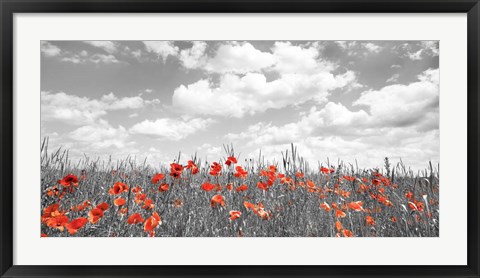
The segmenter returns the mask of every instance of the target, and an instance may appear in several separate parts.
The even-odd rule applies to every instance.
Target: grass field
[[[61,149],[50,151],[45,138],[41,148],[41,237],[60,237],[274,237],[439,237],[439,176],[438,167],[426,162],[427,170],[414,172],[401,163],[392,166],[386,157],[382,169],[362,169],[356,165],[343,162],[326,162],[311,166],[303,160],[294,147],[282,153],[283,161],[271,164],[260,153],[257,159],[241,160],[235,153],[232,147],[225,146],[225,156],[216,161],[202,161],[195,156],[189,161],[173,161],[157,170],[130,157],[120,161],[91,160],[88,156],[73,164],[68,157],[68,151]]]

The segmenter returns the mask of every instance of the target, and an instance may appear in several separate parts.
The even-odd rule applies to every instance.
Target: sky
[[[281,161],[281,153],[294,144],[300,154],[313,166],[320,162],[341,160],[364,167],[381,167],[386,156],[394,163],[400,160],[413,169],[425,169],[430,161],[439,163],[439,45],[437,41],[41,41],[41,138],[48,137],[50,151],[60,147],[69,149],[71,159],[76,160],[84,156],[117,159],[133,156],[154,166],[171,163],[181,151],[181,162],[185,163],[195,153],[204,160],[215,161],[226,156],[223,145],[232,145],[241,159],[257,158],[260,150],[267,161]]]

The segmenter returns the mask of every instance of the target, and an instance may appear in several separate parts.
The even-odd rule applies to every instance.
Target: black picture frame
[[[478,175],[480,168],[478,143],[480,139],[479,118],[479,94],[479,21],[480,5],[478,0],[372,0],[365,1],[357,0],[229,0],[86,0],[82,1],[50,0],[0,0],[1,20],[1,89],[0,100],[1,106],[0,183],[0,277],[194,277],[222,277],[226,276],[245,277],[318,277],[425,277],[479,277],[479,200],[480,202]],[[468,228],[467,232],[468,246],[467,253],[468,263],[464,266],[407,266],[256,266],[53,266],[37,266],[13,265],[13,168],[15,139],[13,135],[13,17],[14,13],[130,13],[171,13],[175,12],[192,13],[246,13],[417,13],[468,13],[468,140]]]

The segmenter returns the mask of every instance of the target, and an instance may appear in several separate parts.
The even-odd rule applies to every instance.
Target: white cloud
[[[89,148],[96,149],[94,150],[102,149],[106,149],[114,147],[119,149],[124,148],[132,143],[127,143],[127,139],[130,137],[126,129],[121,125],[116,128],[109,125],[106,121],[100,120],[99,122],[91,125],[86,125],[74,130],[68,134],[68,137],[73,140],[81,143],[88,144]]]
[[[427,55],[436,56],[440,55],[439,54],[439,42],[437,41],[422,41],[421,44],[427,53]]]
[[[195,118],[187,120],[176,119],[170,118],[163,118],[153,121],[145,120],[132,126],[129,130],[132,134],[140,134],[150,136],[161,139],[168,140],[177,141],[183,139],[192,134],[198,131],[206,129],[209,126],[215,122],[211,119],[207,119]]]
[[[222,147],[218,146],[212,146],[212,145],[208,143],[204,143],[204,144],[196,148],[196,151],[205,155],[206,162],[207,161],[216,161],[222,156],[223,152],[223,151]]]
[[[134,118],[139,116],[139,114],[137,113],[133,113],[128,116],[130,118]]]
[[[45,41],[41,41],[41,51],[44,56],[51,57],[57,56],[61,54],[61,50],[58,46],[54,45],[49,42]]]
[[[439,89],[438,84],[439,80],[438,69],[430,69],[418,76],[419,81],[406,85],[398,84],[386,86],[379,90],[371,90],[363,92],[360,98],[353,103],[355,105],[364,105],[369,107],[371,117],[380,123],[394,125],[409,125],[416,122],[425,117],[429,117],[436,119],[428,113],[438,114]]]
[[[41,111],[42,121],[48,121],[52,120],[59,121],[72,125],[77,125],[92,124],[99,118],[107,114],[107,111],[113,110],[134,109],[139,109],[152,102],[153,101],[146,101],[139,96],[119,98],[112,93],[103,96],[99,99],[92,99],[85,97],[81,97],[74,95],[70,95],[63,92],[54,93],[42,91],[41,94]]]
[[[400,51],[400,54],[414,61],[421,60],[426,57],[435,57],[439,55],[439,41],[421,41],[416,43],[405,43],[395,48]]]
[[[391,85],[375,91],[371,90],[364,92],[353,104],[365,106],[369,110],[362,110],[354,111],[339,103],[328,102],[323,108],[312,107],[309,111],[300,113],[301,117],[298,121],[277,126],[270,123],[260,122],[250,126],[240,133],[225,135],[225,140],[249,149],[256,149],[250,155],[258,155],[259,148],[267,158],[280,159],[280,151],[285,150],[293,142],[302,150],[301,154],[311,162],[328,157],[336,159],[341,158],[352,163],[356,158],[361,166],[381,165],[383,158],[387,156],[398,160],[402,158],[407,165],[419,168],[430,160],[438,161],[438,129],[439,125],[438,110],[438,69],[428,69],[417,77],[419,81],[404,85]]]
[[[379,53],[383,48],[373,43],[369,43],[371,42],[367,43],[362,43],[362,46],[368,50],[370,52],[375,53]]]
[[[314,45],[307,47],[293,45],[289,42],[276,42],[272,48],[273,54],[276,60],[274,69],[282,74],[306,74],[311,75],[323,71],[330,71],[334,69],[336,65],[320,59],[319,55],[320,55],[318,47]]]
[[[353,133],[352,126],[355,129],[366,127],[371,121],[369,115],[363,110],[353,112],[347,109],[343,104],[330,102],[323,108],[319,110],[313,106],[306,114],[305,112],[299,121],[290,123],[280,126],[276,126],[269,123],[267,124],[262,122],[249,126],[247,130],[238,134],[226,134],[225,139],[230,142],[234,142],[245,141],[248,146],[255,146],[273,144],[283,144],[291,142],[296,142],[310,136],[312,136],[319,131],[330,134],[343,135],[346,133]]]
[[[415,52],[412,52],[408,53],[408,57],[412,60],[421,60],[422,58],[423,49],[421,49]]]
[[[147,51],[155,54],[162,58],[163,61],[165,62],[168,56],[175,56],[178,54],[179,48],[174,45],[173,41],[143,41]]]
[[[84,41],[84,43],[100,48],[109,53],[113,53],[117,52],[118,48],[118,44],[117,42],[107,41]]]
[[[371,54],[375,54],[378,53],[383,50],[383,47],[371,42],[367,42],[347,41],[336,41],[336,43],[342,50],[346,52],[348,56],[362,57],[366,57]]]
[[[271,53],[259,51],[249,43],[241,43],[234,42],[227,44],[223,44],[219,46],[214,57],[208,60],[204,68],[209,71],[223,73],[240,73],[257,72],[263,69],[271,66],[275,63],[275,59]]]
[[[334,68],[333,64],[320,59],[319,54],[320,46],[316,43],[311,43],[304,45],[293,45],[289,42],[276,42],[270,52],[264,52],[257,49],[251,44],[247,42],[231,42],[220,44],[215,51],[215,54],[210,58],[206,53],[207,43],[200,41],[195,41],[191,48],[180,51],[178,57],[186,68],[201,68],[209,72],[244,74],[248,73],[274,70],[280,73],[309,73],[320,70],[330,70]]]
[[[248,73],[242,77],[232,74],[226,74],[222,76],[217,86],[208,80],[203,79],[187,86],[182,85],[175,90],[172,100],[173,106],[186,113],[193,114],[215,115],[235,117],[240,118],[247,114],[254,114],[258,112],[263,112],[270,108],[277,109],[314,99],[318,102],[324,102],[330,90],[341,88],[355,81],[355,74],[350,71],[337,76],[325,71],[319,71],[314,74],[283,74],[279,79],[269,82],[263,74],[257,73]]]
[[[111,110],[132,109],[142,108],[145,104],[145,100],[139,96],[129,97],[118,98],[112,93],[107,94],[109,95],[105,95],[101,97],[101,102],[103,102],[103,104],[107,106],[106,109]]]
[[[340,136],[315,136],[305,137],[293,142],[297,148],[298,155],[304,158],[312,170],[317,169],[319,163],[325,165],[328,159],[332,165],[336,165],[338,160],[348,163],[345,166],[349,167],[357,162],[360,168],[366,167],[367,168],[374,167],[383,168],[384,157],[389,157],[391,163],[394,167],[401,159],[407,167],[412,167],[412,169],[427,169],[429,160],[436,164],[439,160],[439,139],[438,130],[434,130],[426,132],[418,132],[411,128],[398,128],[385,131],[380,129],[376,135],[369,137],[364,137],[348,138]],[[290,143],[276,144],[264,145],[257,147],[246,156],[257,159],[260,149],[265,157],[270,160],[274,159],[278,162],[282,161],[281,152],[291,148]]]
[[[194,40],[192,48],[182,50],[179,54],[179,58],[185,68],[189,69],[193,69],[205,66],[207,56],[205,56],[205,53],[207,46],[206,42],[200,41],[195,41]]]

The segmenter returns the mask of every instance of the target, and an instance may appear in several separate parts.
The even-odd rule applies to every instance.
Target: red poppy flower
[[[44,233],[43,234],[42,232],[41,237],[48,237],[48,235]]]
[[[57,215],[59,216],[52,217],[47,219],[46,222],[47,226],[58,229],[61,231],[65,230],[64,229],[64,226],[69,222],[69,218],[67,216],[63,215]]]
[[[142,209],[147,209],[145,210],[153,209],[155,206],[156,205],[152,203],[154,202],[150,199],[146,199],[148,200],[145,200],[144,205],[143,204]]]
[[[230,218],[230,220],[234,220],[240,217],[242,213],[239,211],[237,211],[233,210],[229,212],[230,216],[229,220]]]
[[[391,217],[391,221],[395,223],[396,221],[397,223],[397,218],[395,217]]]
[[[373,179],[372,182],[372,184],[377,186],[380,185],[381,181],[378,179]]]
[[[226,165],[230,166],[232,163],[235,164],[237,163],[237,159],[235,157],[231,156],[229,157],[228,157],[225,163]]]
[[[366,216],[366,224],[370,226],[376,225],[375,224],[374,218],[370,216]]]
[[[325,167],[321,167],[320,170],[322,174],[329,174],[330,172],[330,170],[329,169]]]
[[[161,226],[161,219],[157,212],[154,212],[153,215],[146,219],[144,223],[144,231],[149,232],[150,236],[151,237],[153,237],[155,235],[155,231],[153,230],[160,224]]]
[[[418,210],[418,209],[415,203],[411,202],[408,202],[409,208],[414,211]]]
[[[424,211],[424,204],[422,202],[418,201],[415,203],[418,211]]]
[[[114,205],[117,206],[123,206],[126,202],[127,201],[123,198],[118,198],[114,200]]]
[[[349,230],[344,229],[343,232],[344,236],[347,237],[353,237],[353,233]]]
[[[362,206],[363,206],[363,202],[361,201],[355,201],[357,202],[352,202],[348,204],[349,208],[357,212],[363,211],[364,210]]]
[[[253,209],[255,208],[255,204],[245,201],[244,200],[244,205],[247,210],[249,209]]]
[[[346,216],[345,212],[342,211],[338,209],[336,209],[336,217],[339,218],[344,218]]]
[[[60,192],[58,188],[56,187],[58,186],[53,186],[47,189],[47,195],[51,197],[58,196]]]
[[[218,206],[223,206],[224,208],[225,204],[224,199],[222,195],[216,195],[212,197],[210,204],[212,208],[214,208]]]
[[[258,188],[264,190],[264,191],[268,190],[268,188],[267,184],[266,184],[262,182],[258,182],[257,185]]]
[[[225,188],[230,191],[233,189],[233,183],[228,183]]]
[[[171,167],[170,172],[170,176],[172,176],[174,178],[180,178],[181,175],[183,171],[183,166],[180,164],[175,163],[171,163],[170,165]]]
[[[143,203],[143,202],[146,198],[147,195],[144,193],[139,193],[135,195],[135,203],[139,204],[142,203]]]
[[[82,217],[78,218],[73,220],[65,226],[68,230],[70,234],[74,234],[78,232],[76,231],[82,228],[82,227],[86,225],[87,221],[88,222],[86,218]]]
[[[216,186],[208,182],[206,182],[202,184],[201,189],[205,191],[210,191],[214,189],[215,187]]]
[[[319,204],[321,205],[319,206],[327,212],[329,212],[331,209],[329,205],[325,202],[323,204]]]
[[[112,195],[117,195],[122,193],[123,192],[127,192],[128,190],[128,186],[124,183],[120,182],[116,182],[113,187],[109,189],[109,194]]]
[[[104,212],[103,210],[99,208],[94,208],[96,209],[91,210],[88,215],[88,219],[90,223],[95,224],[104,216]]]
[[[280,183],[282,184],[286,184],[284,183],[289,184],[292,182],[292,179],[289,177],[284,176],[280,178]]]
[[[213,162],[211,166],[210,165],[211,170],[210,170],[209,174],[213,176],[217,176],[220,175],[222,167],[222,165],[216,162]]]
[[[191,173],[194,175],[198,173],[199,171],[199,170],[196,164],[191,160],[189,160],[187,165],[186,168],[191,170]]]
[[[127,223],[130,224],[134,224],[143,223],[144,221],[144,220],[140,214],[139,213],[135,213],[133,214],[127,219]]]
[[[131,189],[132,193],[140,193],[142,190],[143,189],[139,186],[137,186]]]
[[[158,187],[158,191],[160,192],[164,192],[168,190],[169,188],[169,184],[164,183],[162,184]]]
[[[153,176],[151,181],[152,181],[153,184],[156,184],[165,177],[164,174],[161,173],[157,173],[157,174]]]
[[[341,232],[343,229],[343,227],[340,221],[337,220],[336,223],[336,227],[337,231]]]
[[[409,191],[409,192],[405,194],[405,197],[409,200],[411,200],[413,197],[413,193]]]
[[[235,189],[237,193],[238,192],[249,190],[248,189],[247,185],[243,184],[239,186]]]
[[[298,172],[294,175],[296,175],[296,177],[300,178],[304,178],[304,173],[300,172]]]
[[[64,214],[64,212],[60,211],[58,211],[59,205],[58,203],[55,203],[51,205],[44,209],[44,212],[42,216],[41,222],[45,222],[48,218],[59,216]]]
[[[110,206],[106,203],[104,202],[100,204],[95,207],[102,210],[102,211],[106,211],[109,207]]]
[[[65,187],[69,187],[69,186],[73,185],[77,187],[78,187],[78,180],[77,176],[76,176],[72,174],[68,174],[60,180],[58,180],[58,183]]]
[[[237,166],[235,167],[236,173],[235,171],[234,176],[238,178],[242,178],[245,179],[247,177],[248,173],[248,172],[244,170],[242,166]]]

